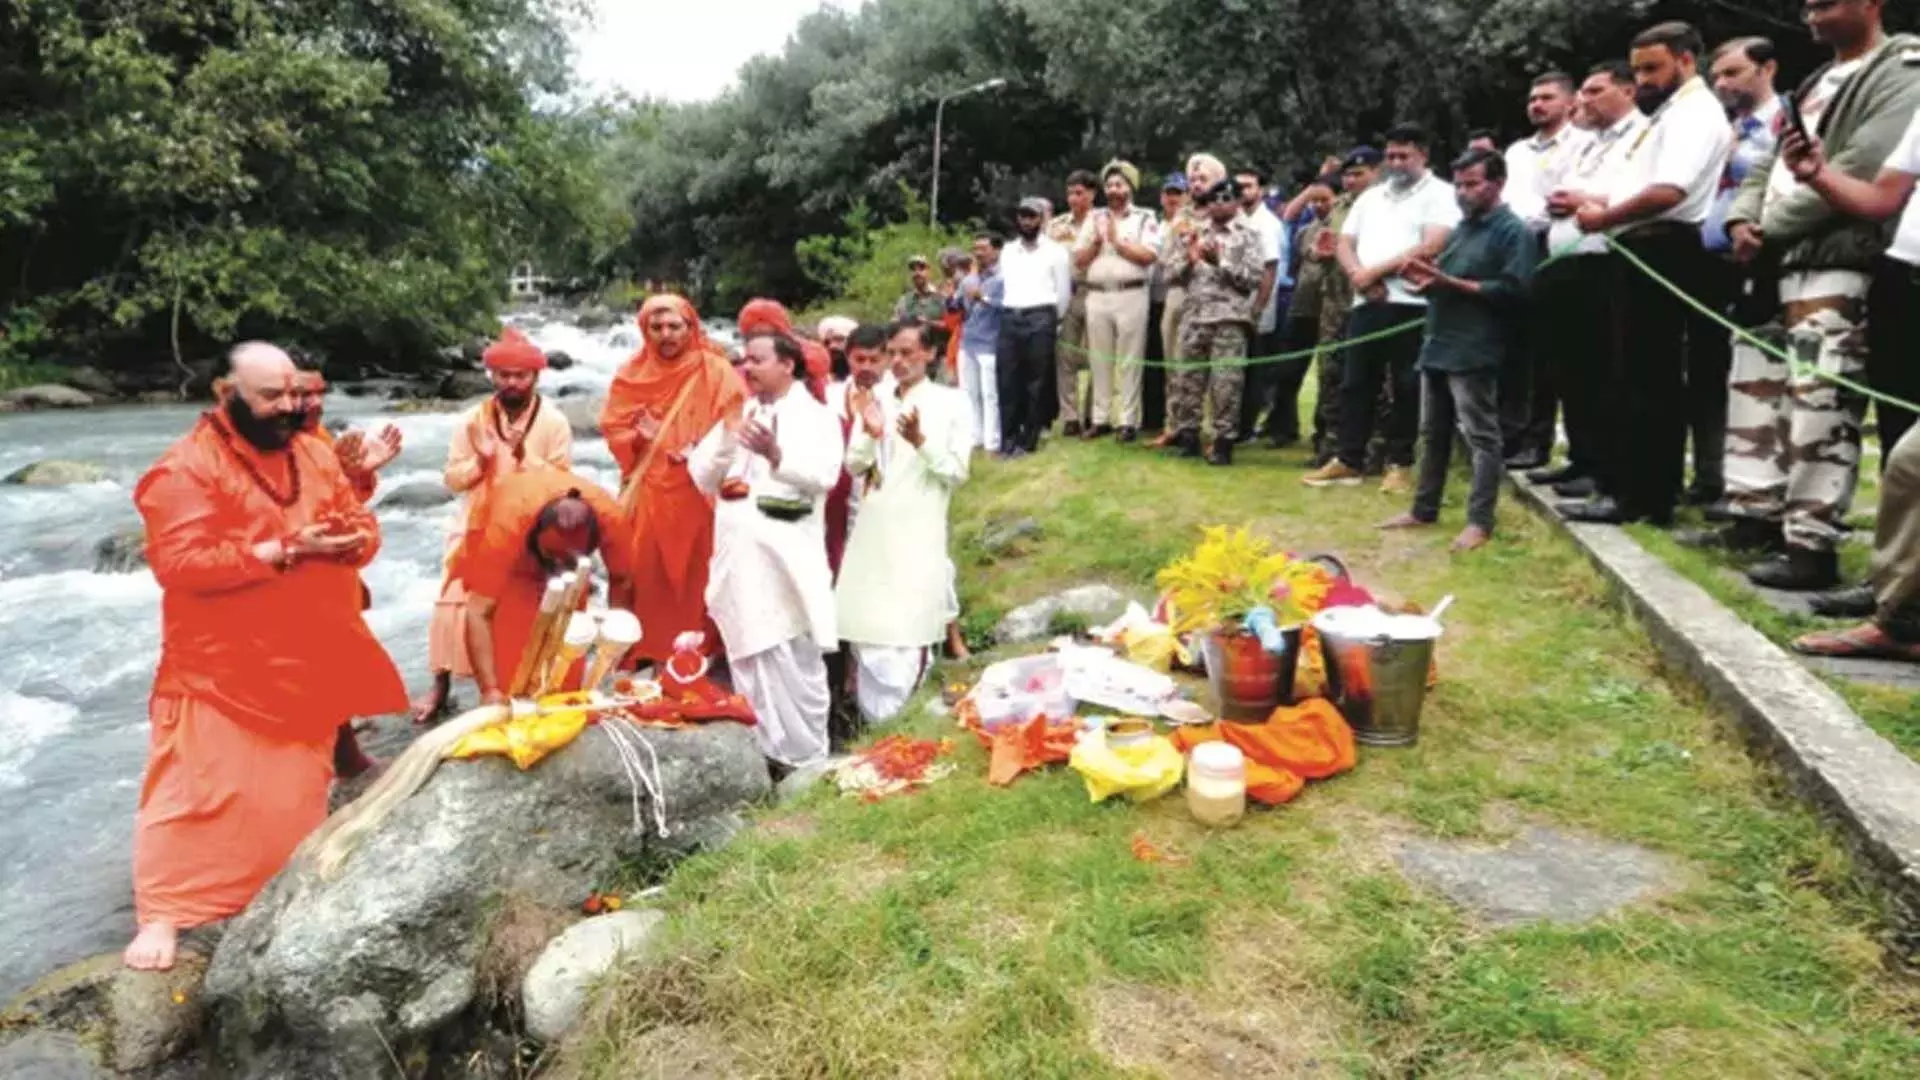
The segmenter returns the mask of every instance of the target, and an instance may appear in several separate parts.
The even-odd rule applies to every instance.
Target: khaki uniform
[[[1179,357],[1179,331],[1186,293],[1184,284],[1174,281],[1166,269],[1169,264],[1169,254],[1176,246],[1184,251],[1185,237],[1196,229],[1205,227],[1205,221],[1199,218],[1191,205],[1182,206],[1180,213],[1162,228],[1159,252],[1162,277],[1167,284],[1160,329],[1163,357],[1170,361]],[[1173,372],[1168,371],[1167,386],[1171,388]]]
[[[1186,285],[1176,358],[1184,366],[1170,373],[1168,396],[1169,430],[1179,434],[1198,433],[1204,400],[1211,399],[1214,439],[1231,441],[1235,437],[1245,379],[1244,362],[1255,317],[1253,302],[1267,263],[1258,231],[1238,216],[1224,226],[1207,223],[1203,235],[1221,246],[1217,262],[1189,259],[1186,242],[1170,246],[1163,260],[1170,282]]]
[[[1055,348],[1058,414],[1062,419],[1084,424],[1086,420],[1080,401],[1078,372],[1087,367],[1086,346],[1086,279],[1083,271],[1075,266],[1072,270],[1072,294],[1067,312],[1058,323]],[[1047,235],[1071,254],[1076,247],[1082,224],[1076,224],[1069,211],[1052,218],[1046,228]]]

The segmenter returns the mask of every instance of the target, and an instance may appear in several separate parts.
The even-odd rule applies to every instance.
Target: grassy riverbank
[[[1146,807],[1089,804],[1076,777],[1064,768],[991,789],[980,749],[960,739],[956,775],[921,794],[867,806],[820,790],[796,806],[766,811],[758,828],[726,851],[682,865],[666,890],[677,962],[625,978],[560,1057],[564,1076],[1025,1077],[1479,1076],[1894,1076],[1920,1073],[1920,988],[1892,971],[1873,904],[1837,843],[1746,756],[1728,725],[1659,671],[1654,651],[1573,548],[1516,507],[1505,506],[1495,544],[1466,559],[1446,555],[1459,504],[1430,533],[1381,535],[1371,525],[1401,507],[1372,488],[1313,492],[1296,483],[1300,451],[1249,453],[1229,471],[1167,460],[1135,447],[1058,445],[1015,465],[982,463],[957,503],[956,552],[970,624],[1073,582],[1105,581],[1146,595],[1153,571],[1211,523],[1254,523],[1298,551],[1337,551],[1369,585],[1426,602],[1457,594],[1418,747],[1362,753],[1360,767],[1226,833],[1194,827],[1177,796]],[[1650,847],[1671,864],[1667,890],[1657,898],[1583,926],[1491,927],[1405,880],[1394,855],[1407,839],[1504,841],[1534,824]],[[1044,531],[1018,556],[991,559],[978,542],[990,521],[1031,515]],[[1192,860],[1184,865],[1138,863],[1128,848],[1136,831]],[[922,711],[901,726],[924,735],[952,734],[950,721]],[[689,1068],[702,1057],[724,1063],[712,1073]]]

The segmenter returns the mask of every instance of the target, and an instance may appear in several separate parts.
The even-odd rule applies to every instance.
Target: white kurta
[[[924,647],[943,640],[950,615],[950,572],[946,562],[950,502],[953,490],[967,479],[972,434],[966,401],[958,391],[923,380],[900,397],[890,394],[880,397],[887,427],[878,441],[858,425],[847,449],[848,469],[857,476],[877,464],[880,482],[862,494],[859,515],[851,531],[836,592],[841,636],[853,643],[907,648]],[[918,409],[923,443],[917,449],[898,434],[897,419],[906,408]]]

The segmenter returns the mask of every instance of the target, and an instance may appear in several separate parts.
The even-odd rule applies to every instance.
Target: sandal
[[[1920,642],[1903,641],[1892,637],[1876,624],[1866,623],[1845,630],[1807,634],[1792,642],[1792,649],[1804,655],[1852,659],[1879,659],[1914,662],[1920,662]]]

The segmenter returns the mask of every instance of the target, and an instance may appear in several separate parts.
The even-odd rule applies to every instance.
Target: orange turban
[[[548,365],[544,353],[516,328],[509,326],[504,331],[500,339],[486,348],[482,354],[483,363],[487,368],[500,371],[533,372],[544,370]]]
[[[736,322],[739,333],[744,337],[760,333],[774,333],[793,338],[802,350],[806,369],[804,381],[813,398],[825,402],[824,389],[831,376],[832,359],[825,346],[816,341],[799,337],[796,333],[788,310],[776,300],[758,298],[749,301],[741,310]]]

